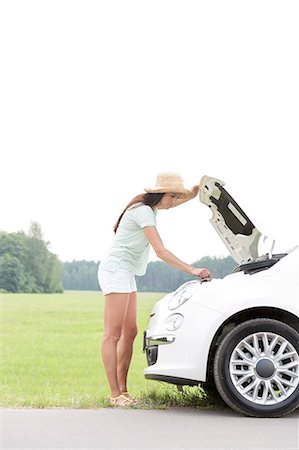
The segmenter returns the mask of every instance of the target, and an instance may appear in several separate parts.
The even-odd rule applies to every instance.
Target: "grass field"
[[[0,294],[1,306],[1,351],[2,355],[0,405],[4,407],[35,407],[39,408],[52,407],[93,408],[108,406],[109,391],[101,360],[100,348],[103,326],[103,295],[98,292],[69,291],[62,294]],[[146,366],[146,359],[142,349],[143,330],[147,327],[148,319],[153,305],[162,295],[157,293],[139,293],[138,320],[139,332],[136,340],[129,378],[129,388],[132,393],[140,398],[140,407],[163,408],[171,405],[205,407],[214,406],[202,396],[200,388],[186,388],[183,394],[178,392],[175,386],[153,381],[144,380],[143,370]]]

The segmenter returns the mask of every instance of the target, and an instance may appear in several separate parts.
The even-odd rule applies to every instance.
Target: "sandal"
[[[130,392],[123,392],[122,395],[123,395],[130,400],[131,400],[134,405],[135,405],[139,402],[138,399],[135,398],[128,393]]]
[[[116,397],[112,397],[110,398],[110,402],[113,407],[125,407],[132,406],[133,402],[130,398],[122,394]]]

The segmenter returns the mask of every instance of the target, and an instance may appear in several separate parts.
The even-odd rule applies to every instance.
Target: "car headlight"
[[[169,331],[174,331],[178,329],[182,324],[184,320],[184,319],[183,315],[176,313],[174,314],[172,314],[166,319],[165,324],[165,328]]]
[[[178,308],[191,298],[200,282],[199,280],[193,280],[185,283],[176,290],[170,300],[169,299],[168,308],[171,310]]]

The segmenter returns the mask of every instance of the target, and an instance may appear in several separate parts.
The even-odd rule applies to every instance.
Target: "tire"
[[[252,319],[239,325],[226,335],[217,350],[214,362],[214,376],[217,389],[224,401],[233,409],[248,416],[259,417],[281,417],[295,410],[299,405],[299,333],[291,327],[279,321],[270,319]]]

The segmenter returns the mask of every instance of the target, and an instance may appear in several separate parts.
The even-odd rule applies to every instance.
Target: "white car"
[[[299,406],[299,317],[298,272],[299,246],[280,254],[273,253],[273,246],[266,254],[259,254],[260,244],[265,240],[243,211],[223,187],[225,182],[205,175],[200,182],[199,199],[212,210],[211,222],[238,264],[233,273],[221,279],[213,279],[208,282],[197,280],[186,282],[175,291],[168,294],[154,305],[150,318],[148,328],[144,333],[144,349],[146,353],[148,366],[144,371],[145,378],[172,383],[179,386],[200,384],[208,389],[216,386],[220,395],[229,406],[246,415],[258,417],[277,417],[288,414]]]

